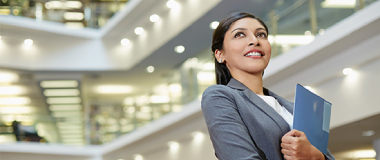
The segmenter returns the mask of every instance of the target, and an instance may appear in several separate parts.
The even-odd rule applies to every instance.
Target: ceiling
[[[212,21],[220,20],[230,12],[239,11],[247,11],[259,16],[265,21],[269,22],[268,11],[276,6],[289,6],[297,1],[255,0],[227,0],[221,1],[217,0],[198,2],[193,6],[200,6],[203,2],[205,7],[199,9],[199,13],[195,14],[191,9],[186,10],[186,14],[174,21],[168,20],[172,14],[165,6],[166,0],[146,1],[131,0],[133,4],[127,9],[121,12],[100,30],[86,29],[82,31],[74,30],[68,31],[59,25],[52,23],[41,25],[26,19],[10,20],[0,19],[6,21],[0,22],[0,30],[1,40],[6,42],[9,46],[21,48],[19,44],[26,37],[33,39],[38,48],[30,54],[20,49],[9,49],[0,48],[0,70],[16,72],[20,75],[20,81],[13,84],[28,86],[28,92],[24,95],[31,97],[33,106],[37,106],[36,114],[49,115],[50,113],[38,82],[44,79],[77,79],[81,82],[83,94],[89,103],[100,104],[112,104],[121,105],[124,98],[128,96],[137,95],[151,92],[153,87],[157,85],[170,82],[170,77],[179,70],[181,64],[191,57],[200,57],[199,62],[211,60],[211,51],[210,51],[212,31],[209,26]],[[334,152],[357,148],[368,147],[369,137],[359,137],[361,131],[348,132],[350,128],[365,128],[369,126],[380,128],[376,123],[380,117],[375,116],[354,123],[339,127],[331,131],[329,148],[337,148]],[[279,21],[279,33],[296,34],[302,34],[309,29],[307,10],[308,6],[304,4],[300,9],[293,12]],[[147,19],[153,13],[161,14],[163,19],[170,21],[162,25],[178,26],[177,31],[170,28],[163,28],[162,34],[147,34],[153,38],[143,38],[135,36],[132,29],[141,25],[149,31],[154,30],[154,26]],[[318,19],[320,29],[328,27],[347,16],[353,13],[353,9],[332,10],[319,8],[318,16],[323,17],[334,16],[327,19]],[[106,95],[95,92],[94,87],[105,84],[129,85],[135,87],[137,92],[117,95]],[[132,48],[132,55],[126,50],[120,49],[120,40],[126,36],[135,43],[145,40],[138,47]],[[307,65],[314,64],[313,59],[318,56],[310,57],[307,62],[289,67],[286,73],[291,74],[301,70]],[[284,77],[284,74],[277,74],[266,80],[268,86],[275,84]],[[180,54],[175,53],[173,48],[178,45],[184,45],[186,49],[184,53]],[[340,49],[344,48],[344,41],[353,46],[354,41],[347,39],[339,43]],[[146,73],[146,68],[151,65],[155,67],[155,73]],[[351,37],[358,36],[362,37],[371,36],[367,31],[365,35],[357,33]],[[185,0],[177,0],[183,4],[191,3]],[[348,145],[342,145],[341,140],[345,140]],[[272,87],[281,93],[281,88]],[[27,21],[27,25],[21,25],[23,21]],[[32,55],[41,52],[36,58]],[[283,95],[289,95],[291,92],[284,92]],[[324,50],[332,51],[328,47]],[[142,48],[140,53],[137,48]],[[339,136],[345,132],[344,136]]]

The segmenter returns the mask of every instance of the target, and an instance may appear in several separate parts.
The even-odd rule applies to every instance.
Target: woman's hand
[[[283,136],[282,139],[281,147],[282,147],[281,151],[284,155],[285,160],[325,160],[325,158],[323,154],[317,148],[312,145],[311,145],[306,136],[302,131],[300,131],[293,129]]]

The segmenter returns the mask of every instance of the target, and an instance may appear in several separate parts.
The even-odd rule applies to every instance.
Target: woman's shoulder
[[[223,85],[214,85],[210,86],[203,92],[202,97],[202,101],[213,99],[220,99],[218,100],[225,99],[234,99],[234,95],[237,95],[235,94],[234,93],[234,89],[231,88],[227,86]]]
[[[227,106],[234,106],[236,97],[234,96],[236,95],[233,90],[235,90],[227,86],[223,85],[211,85],[213,86],[209,86],[203,93],[201,103],[202,108],[204,111],[207,110],[212,110],[216,108],[220,108],[222,106],[229,104],[231,104]]]
[[[232,92],[232,88],[229,87],[224,85],[212,85],[208,87],[203,93],[203,95],[207,94],[211,94],[211,93],[215,94],[216,93],[227,94]]]

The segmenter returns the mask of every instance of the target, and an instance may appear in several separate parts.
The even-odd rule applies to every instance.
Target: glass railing
[[[60,143],[72,145],[99,145],[109,142],[122,135],[133,131],[139,127],[161,118],[169,113],[181,111],[184,105],[198,98],[208,86],[215,84],[214,63],[211,57],[211,50],[207,48],[196,56],[187,60],[180,66],[167,75],[166,82],[155,85],[150,90],[138,95],[128,96],[116,103],[99,104],[90,102],[97,100],[82,97],[86,103],[81,103],[79,107],[71,109],[79,112],[72,115],[65,111],[55,111],[49,106],[49,113],[43,116],[30,115],[22,115],[10,113],[5,113],[4,109],[0,110],[0,143],[17,141],[12,124],[14,120],[18,121],[23,129],[34,131],[30,132],[42,138],[37,142]],[[307,44],[313,41],[316,36],[322,36],[327,28],[376,1],[377,0],[347,0],[345,4],[333,3],[338,1],[330,0],[299,0],[297,1],[278,1],[272,9],[258,16],[262,18],[269,28],[273,57],[285,53],[295,47]],[[9,10],[0,10],[2,14],[21,16],[36,18],[36,8],[40,6],[43,13],[42,20],[49,20],[50,12],[62,12],[58,17],[62,17],[66,10],[54,9],[49,10],[45,7],[55,8],[54,0],[50,6],[43,2],[15,1],[1,0],[1,7]],[[80,21],[84,26],[96,28],[100,27],[128,1],[116,2],[99,1],[99,2],[90,2],[81,7],[85,18],[87,6],[91,16],[88,21],[84,18]],[[22,141],[31,141],[26,136],[25,131],[17,137]],[[111,10],[107,7],[117,3],[117,9]],[[5,107],[0,104],[0,109]],[[254,9],[248,12],[254,13]],[[84,79],[81,83],[87,83]],[[71,5],[65,3],[66,7]],[[0,87],[3,85],[0,80]]]
[[[32,18],[39,22],[40,21],[51,21],[55,22],[64,23],[67,28],[77,29],[85,27],[94,28],[99,28],[103,26],[115,13],[123,9],[127,4],[129,0],[107,0],[85,1],[70,0],[66,1],[52,0],[45,1],[27,0],[0,0],[0,15],[17,16]]]
[[[324,30],[369,5],[378,0],[347,0],[343,1],[339,0],[299,0],[295,1],[277,1],[273,9],[264,15],[260,15],[269,27],[270,36],[269,37],[272,47],[272,58],[286,52],[295,47],[307,44],[313,41],[316,36],[324,35]]]

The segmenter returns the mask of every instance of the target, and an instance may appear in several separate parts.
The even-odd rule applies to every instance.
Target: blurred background
[[[234,11],[247,11],[261,18],[269,26],[269,40],[272,46],[272,58],[264,76],[264,86],[293,102],[296,83],[301,83],[333,104],[330,132],[329,149],[337,159],[348,160],[376,160],[376,150],[380,154],[380,108],[378,101],[380,94],[380,45],[380,2],[376,0],[181,0],[0,0],[0,159],[56,159],[99,160],[216,159],[200,107],[200,96],[208,86],[215,84],[214,63],[211,50],[212,33],[223,17]]]

